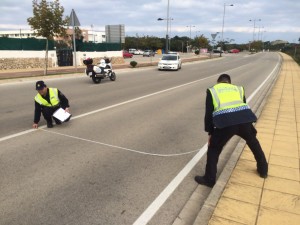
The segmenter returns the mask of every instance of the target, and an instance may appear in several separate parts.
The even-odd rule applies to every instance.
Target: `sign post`
[[[74,57],[75,69],[77,73],[77,65],[76,54],[76,50],[75,33],[75,26],[80,26],[80,23],[74,10],[73,8],[71,12],[69,26],[73,26],[73,53]]]

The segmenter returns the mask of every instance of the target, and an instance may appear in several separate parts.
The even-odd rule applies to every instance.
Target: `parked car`
[[[126,51],[123,51],[123,58],[132,58],[133,56],[133,54]]]
[[[229,50],[229,53],[237,53],[241,52],[237,49],[233,49]]]
[[[151,50],[145,50],[143,53],[143,57],[148,56],[146,57],[155,56],[155,52],[154,52]]]
[[[165,54],[158,63],[158,70],[176,70],[181,69],[182,63],[181,59],[179,54]]]
[[[145,52],[142,50],[138,49],[136,50],[135,50],[133,54],[136,55],[141,55]]]
[[[216,49],[214,49],[213,48],[212,53],[224,53],[224,51],[222,50]]]
[[[136,50],[137,49],[131,48],[128,50],[129,53],[134,54],[134,53]]]

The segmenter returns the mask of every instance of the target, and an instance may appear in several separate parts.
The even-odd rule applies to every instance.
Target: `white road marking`
[[[137,101],[150,97],[161,94],[165,92],[171,91],[182,87],[194,84],[213,77],[218,75],[212,75],[212,76],[186,83],[181,85],[166,89],[156,92],[146,95],[139,97],[126,101],[109,106],[92,111],[76,116],[72,117],[72,120],[87,116],[110,109],[120,106]],[[34,131],[36,131],[36,129],[29,129],[31,130],[26,130],[22,132],[16,133],[12,135],[5,136],[1,138],[0,137],[0,142],[13,138],[30,133]],[[43,128],[46,126],[43,126],[39,128]]]
[[[199,161],[207,151],[207,144],[205,144],[199,151],[191,160],[178,174],[153,202],[149,206],[140,216],[134,223],[134,225],[146,225],[169,197]],[[197,83],[202,81],[220,75],[216,74],[205,78],[200,79],[167,89],[150,94],[116,104],[96,110],[86,113],[73,117],[73,120],[106,110],[127,104],[133,102],[169,91],[179,88]],[[279,61],[275,67],[265,80],[261,84],[248,98],[249,103],[256,94],[273,74],[275,73],[279,66]],[[31,129],[26,131],[20,132],[15,134],[0,138],[0,142],[16,137],[36,131],[35,129]],[[232,69],[233,71],[239,67]],[[225,72],[227,73],[232,70],[230,70]],[[39,127],[44,128],[45,126]]]
[[[207,151],[207,142],[191,160],[178,174],[169,184],[160,194],[148,207],[133,224],[134,225],[146,225],[160,208],[171,195],[183,180],[200,160]],[[262,87],[267,81],[277,70],[279,66],[279,61],[272,71],[260,86],[247,98],[248,102],[250,102],[255,95]]]

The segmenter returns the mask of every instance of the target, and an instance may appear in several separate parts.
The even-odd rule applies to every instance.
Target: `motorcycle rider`
[[[92,58],[88,58],[84,60],[83,61],[83,62],[87,67],[88,70],[92,70],[96,73],[104,74],[104,70],[107,66],[107,65],[104,59],[101,59],[99,64],[97,65],[99,66],[93,65],[93,60]]]
[[[107,65],[104,59],[101,59],[100,62],[99,66],[101,70],[101,74],[104,74],[104,69],[105,69]]]

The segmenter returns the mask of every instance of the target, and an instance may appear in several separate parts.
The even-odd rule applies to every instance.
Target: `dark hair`
[[[221,74],[218,79],[217,82],[220,83],[231,83],[231,79],[229,75],[227,74]]]

